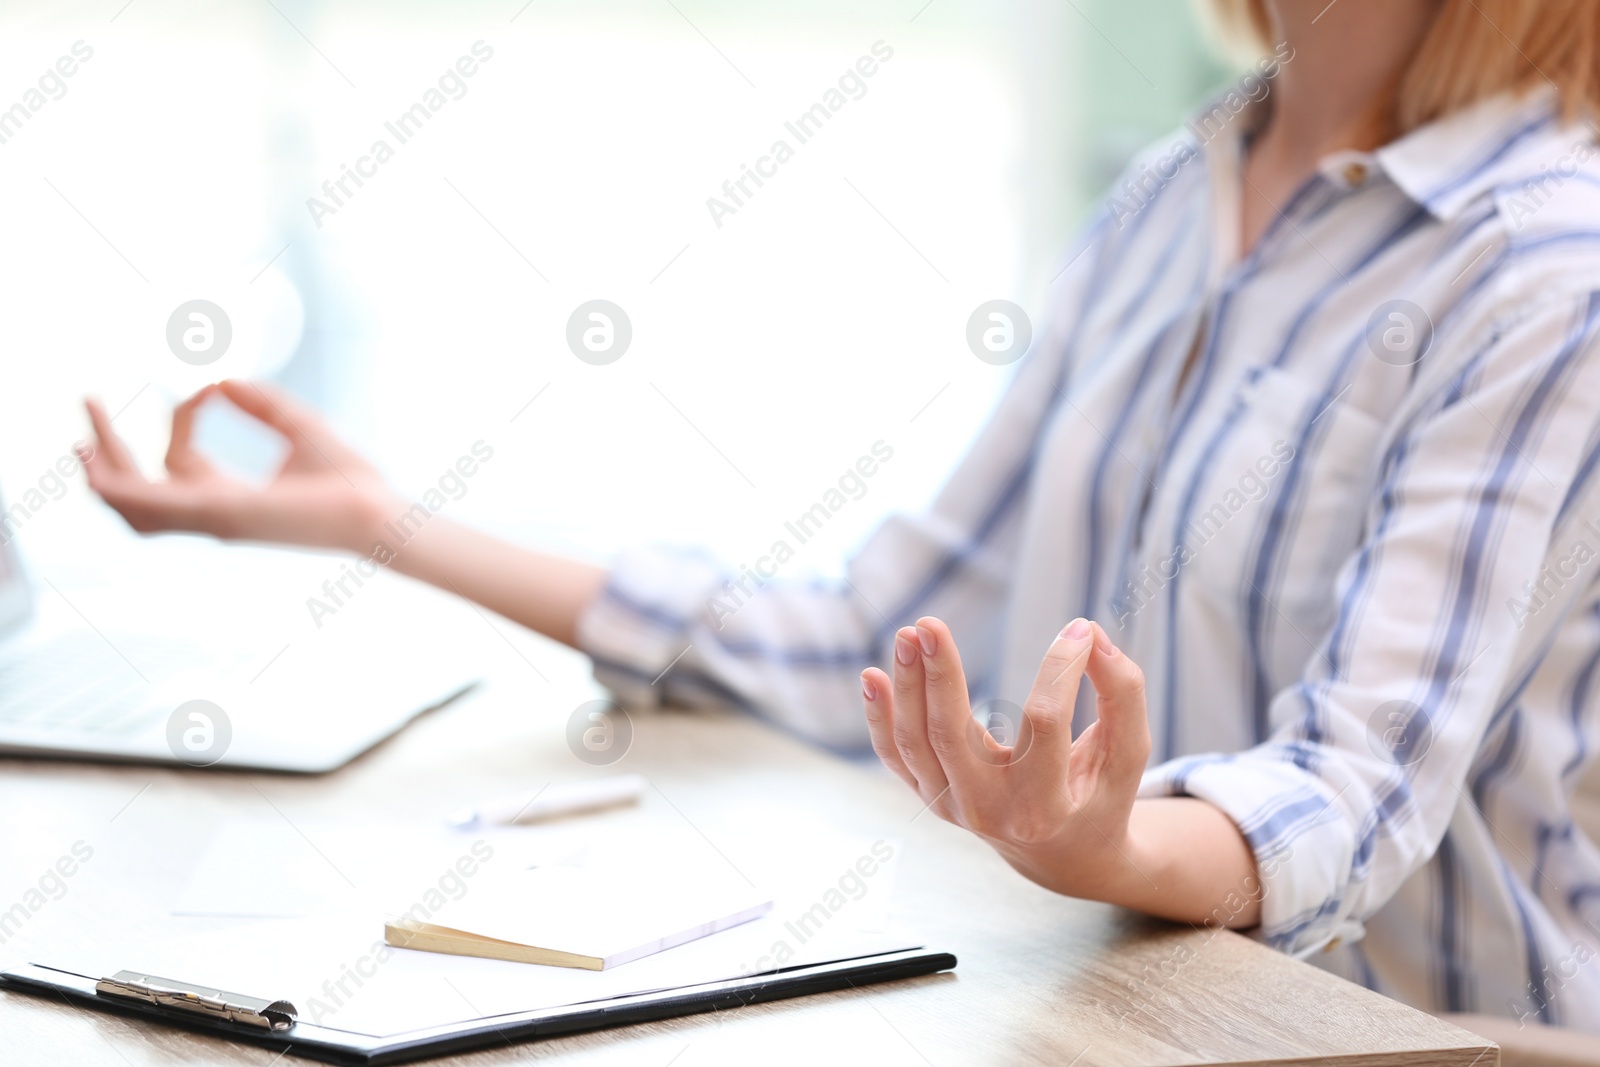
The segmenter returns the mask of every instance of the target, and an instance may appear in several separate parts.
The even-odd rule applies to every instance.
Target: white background
[[[963,337],[971,309],[990,298],[1014,299],[1038,318],[1040,295],[1083,212],[1078,152],[1083,84],[1074,59],[1083,40],[1118,64],[1080,10],[1036,0],[994,6],[973,2],[731,5],[690,0],[589,3],[348,3],[113,0],[9,8],[0,37],[0,109],[10,105],[80,39],[95,55],[0,150],[7,227],[0,248],[0,482],[13,500],[86,431],[79,398],[101,395],[149,471],[158,471],[171,403],[210,379],[274,374],[320,409],[408,493],[417,494],[480,438],[496,453],[448,514],[522,540],[602,557],[622,544],[658,540],[701,544],[734,565],[762,550],[879,439],[896,455],[791,569],[831,571],[890,509],[922,507],[976,431],[1011,371],[977,361]],[[796,157],[718,229],[704,202],[768,147],[878,40],[895,54]],[[24,528],[24,550],[91,554],[126,532],[79,481]],[[183,365],[165,346],[165,321],[180,302],[209,298],[228,311],[236,333],[228,355],[206,368]],[[633,347],[610,367],[584,365],[564,345],[567,315],[595,296],[618,302],[633,320]],[[495,53],[411,142],[399,146],[384,129],[480,39]],[[397,155],[318,229],[305,203],[382,136]]]

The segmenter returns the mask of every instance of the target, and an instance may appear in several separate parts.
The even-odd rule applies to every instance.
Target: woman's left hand
[[[1144,878],[1131,857],[1130,814],[1150,750],[1142,671],[1113,644],[1100,626],[1079,618],[1065,628],[1048,649],[1021,715],[1014,746],[1001,745],[973,717],[960,658],[949,630],[938,618],[925,617],[895,635],[895,677],[873,667],[862,673],[866,713],[875,752],[938,815],[983,837],[1023,874],[1057,891],[1097,899],[1125,899],[1130,879]],[[1086,675],[1097,692],[1098,719],[1074,742],[1070,732],[1078,688]]]

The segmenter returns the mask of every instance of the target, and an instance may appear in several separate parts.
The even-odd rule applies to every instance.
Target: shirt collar
[[[1459,110],[1417,129],[1372,153],[1375,163],[1410,198],[1441,220],[1453,219],[1472,201],[1505,181],[1535,174],[1540,163],[1552,164],[1576,143],[1592,140],[1592,131],[1583,126],[1560,124],[1555,90],[1549,85],[1528,93],[1505,92]]]
[[[1506,92],[1470,105],[1415,130],[1373,152],[1339,151],[1324,157],[1317,167],[1322,177],[1337,188],[1352,188],[1365,184],[1375,172],[1382,172],[1405,194],[1440,220],[1450,220],[1481,195],[1507,180],[1535,175],[1541,163],[1554,165],[1577,144],[1593,142],[1600,130],[1583,124],[1566,125],[1559,122],[1556,92],[1550,86],[1524,93]],[[1196,136],[1203,150],[1242,153],[1252,131],[1264,121],[1269,103],[1256,99],[1239,112],[1228,137],[1206,144],[1206,139]],[[1190,122],[1191,134],[1198,134],[1197,119]],[[1214,108],[1215,102],[1196,114],[1205,115]]]

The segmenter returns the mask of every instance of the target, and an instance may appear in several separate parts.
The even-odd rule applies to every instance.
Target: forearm
[[[1113,903],[1163,918],[1195,924],[1208,923],[1243,929],[1259,924],[1262,890],[1253,853],[1237,827],[1221,810],[1202,800],[1186,797],[1137,799],[1132,806],[1126,834],[1116,841],[1105,840],[1105,848],[1092,857],[1044,846],[1029,850],[1000,849],[1010,863],[1030,879],[1064,894]]]
[[[393,570],[457,594],[554,639],[576,647],[578,618],[605,585],[606,570],[590,563],[528,549],[437,516],[426,522],[401,545],[393,545],[393,537],[373,536],[366,550],[379,541],[392,545],[392,554],[384,561]]]

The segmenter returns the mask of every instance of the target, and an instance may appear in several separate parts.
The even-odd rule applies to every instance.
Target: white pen
[[[506,825],[535,822],[570,815],[586,813],[637,802],[647,787],[646,779],[636,773],[563,783],[553,783],[534,793],[526,793],[487,802],[477,806],[462,808],[448,816],[446,822],[458,828],[495,824]]]

